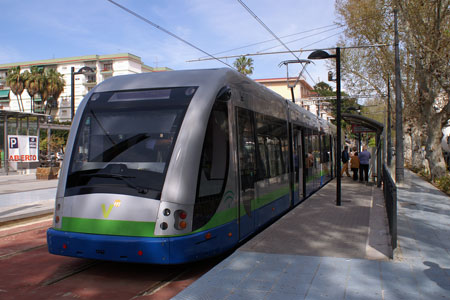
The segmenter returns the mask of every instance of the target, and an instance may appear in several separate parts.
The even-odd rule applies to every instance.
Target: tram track
[[[16,235],[33,231],[45,229],[49,228],[49,226],[47,225],[45,226],[35,227],[35,228],[23,230],[7,234],[3,235],[2,236],[0,232],[0,239],[5,238]]]
[[[19,225],[13,225],[8,228],[0,227],[0,261],[4,269],[3,275],[0,276],[0,289],[10,297],[17,297],[21,299],[29,296],[37,300],[58,298],[62,295],[72,295],[81,299],[93,299],[100,294],[106,299],[163,299],[169,299],[176,295],[223,259],[218,257],[195,263],[169,266],[163,265],[135,264],[62,257],[51,255],[47,252],[46,235],[45,231],[51,224],[51,219],[26,222]],[[92,296],[93,290],[99,294]],[[26,275],[22,270],[26,268]],[[83,285],[83,289],[78,288]]]
[[[0,238],[13,234],[18,233],[30,231],[37,229],[48,228],[51,226],[52,219],[53,217],[53,213],[43,215],[31,217],[24,219],[13,220],[0,223]],[[47,224],[37,227],[32,227],[41,223]],[[33,228],[20,230],[20,228],[26,228],[28,226]],[[6,235],[2,233],[7,232]],[[13,231],[18,230],[20,231]]]
[[[98,266],[103,262],[100,261],[93,261],[91,262],[74,269],[67,272],[55,278],[50,279],[45,281],[41,283],[41,286],[50,286],[78,274],[83,272],[93,267]]]
[[[23,254],[31,251],[43,248],[47,246],[47,244],[42,244],[44,245],[41,245],[17,251],[2,255],[0,255],[0,260],[2,260],[13,257],[17,255]]]
[[[12,225],[0,229],[0,260],[4,260],[26,253],[47,247],[46,240],[45,230],[49,227],[51,218],[47,220],[29,221],[16,226]]]
[[[150,287],[142,291],[135,296],[130,299],[131,300],[136,299],[140,297],[146,296],[150,296],[156,293],[170,284],[175,281],[183,275],[184,275],[189,271],[188,268],[184,268],[180,271],[174,272],[170,274],[164,279],[151,285]]]

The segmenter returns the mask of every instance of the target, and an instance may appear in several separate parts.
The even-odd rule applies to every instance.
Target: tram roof
[[[182,70],[162,72],[153,72],[119,76],[114,76],[102,82],[94,88],[95,92],[99,92],[119,90],[127,90],[145,88],[173,87],[184,86],[209,85],[219,81],[219,79],[224,79],[227,75],[236,76],[236,72],[228,68],[220,68],[216,69],[212,69]]]

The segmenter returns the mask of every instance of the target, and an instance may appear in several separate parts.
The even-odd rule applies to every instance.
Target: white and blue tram
[[[233,247],[299,203],[331,179],[333,174],[335,127],[248,78],[230,69],[210,69],[137,74],[113,77],[97,85],[82,101],[74,119],[58,184],[53,225],[47,232],[48,247],[51,254],[105,260],[160,264],[175,264],[193,261],[219,254]]]

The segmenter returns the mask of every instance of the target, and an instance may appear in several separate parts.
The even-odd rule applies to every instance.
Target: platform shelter
[[[368,133],[372,132],[376,134],[376,168],[377,186],[380,187],[382,178],[381,179],[383,161],[382,158],[382,148],[381,137],[384,131],[384,125],[377,121],[367,117],[355,114],[342,113],[342,119],[348,123],[352,125],[353,131],[354,134]]]

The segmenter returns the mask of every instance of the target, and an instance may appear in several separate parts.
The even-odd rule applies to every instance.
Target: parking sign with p
[[[9,146],[10,149],[17,149],[19,148],[18,137],[10,137],[9,140],[10,145]]]

